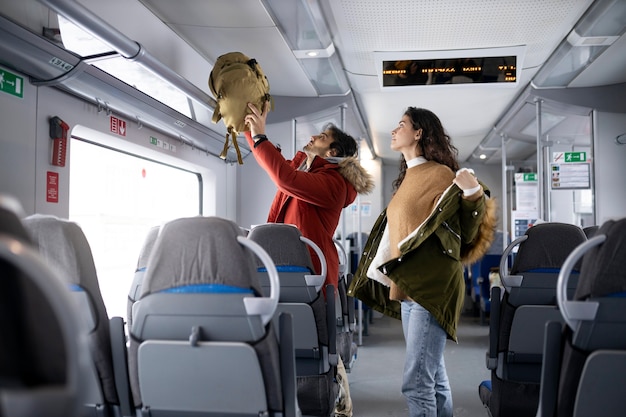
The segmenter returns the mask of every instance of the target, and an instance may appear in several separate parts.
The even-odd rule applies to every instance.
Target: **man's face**
[[[322,157],[326,157],[333,156],[330,146],[334,141],[330,131],[327,130],[317,135],[313,135],[308,143],[303,148],[307,153],[316,155]]]

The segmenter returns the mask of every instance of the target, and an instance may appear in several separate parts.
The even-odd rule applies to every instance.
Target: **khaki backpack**
[[[238,163],[243,164],[236,137],[238,133],[249,130],[244,121],[245,116],[250,113],[247,103],[252,103],[262,111],[266,101],[271,101],[273,110],[273,102],[269,92],[269,83],[257,61],[240,52],[231,52],[218,57],[209,77],[208,84],[217,102],[212,118],[213,123],[217,123],[222,118],[227,128],[227,132],[223,149],[220,158],[225,159],[228,151],[230,134],[237,155]]]

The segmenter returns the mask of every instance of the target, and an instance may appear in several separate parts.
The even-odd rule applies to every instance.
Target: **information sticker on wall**
[[[50,203],[58,203],[58,182],[59,174],[56,172],[47,171],[46,190],[46,201]]]

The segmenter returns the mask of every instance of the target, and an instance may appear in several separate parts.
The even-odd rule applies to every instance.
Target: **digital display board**
[[[490,56],[488,57],[454,58],[434,59],[396,60],[382,60],[382,87],[414,86],[477,83],[516,83],[516,79],[517,56]]]

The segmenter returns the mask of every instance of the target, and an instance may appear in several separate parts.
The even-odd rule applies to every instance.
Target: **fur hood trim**
[[[371,175],[365,170],[356,157],[347,157],[341,159],[338,163],[339,167],[338,170],[345,179],[353,185],[356,191],[360,194],[368,194],[374,189],[374,181]]]
[[[485,213],[477,235],[474,240],[468,248],[466,252],[462,254],[462,261],[464,265],[471,265],[483,257],[490,247],[494,239],[496,227],[497,227],[497,204],[494,198],[485,198]]]

